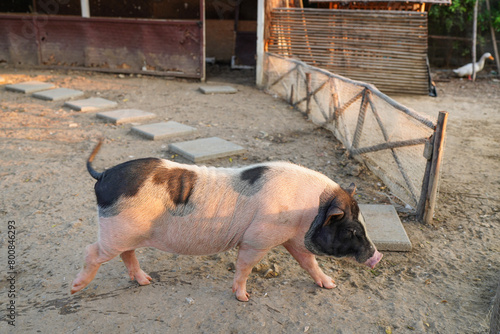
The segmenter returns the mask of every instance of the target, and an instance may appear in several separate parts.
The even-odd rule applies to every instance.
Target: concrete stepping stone
[[[83,96],[85,92],[78,90],[63,88],[56,88],[54,89],[48,90],[35,93],[32,95],[33,97],[45,100],[54,101],[69,99],[71,98]]]
[[[410,241],[395,209],[392,205],[374,205],[360,204],[359,207],[361,212],[360,219],[364,220],[369,236],[379,251],[411,251],[412,246]]]
[[[134,122],[141,121],[149,119],[156,117],[155,113],[146,112],[141,110],[135,109],[121,109],[112,111],[97,113],[96,117],[103,119],[108,122],[111,122],[117,124],[129,123]]]
[[[55,85],[51,83],[47,83],[38,81],[27,81],[29,82],[25,82],[14,84],[10,84],[5,86],[7,90],[17,92],[28,94],[51,89],[55,88]],[[2,81],[1,79],[0,82]]]
[[[197,129],[193,127],[189,126],[173,121],[169,121],[167,122],[156,123],[137,126],[132,127],[132,131],[152,140],[158,140],[173,137],[181,136],[191,134],[197,131]]]
[[[170,144],[169,149],[171,152],[179,154],[193,162],[197,163],[202,161],[234,155],[245,153],[246,149],[238,145],[217,137],[209,137],[211,138],[206,138],[183,142]]]
[[[229,86],[202,86],[199,88],[202,93],[207,94],[233,94],[237,92],[237,91],[238,90],[233,87]]]
[[[72,109],[79,111],[93,111],[108,108],[116,107],[117,103],[109,100],[97,97],[98,98],[91,98],[79,100],[65,102],[64,106],[66,106]]]

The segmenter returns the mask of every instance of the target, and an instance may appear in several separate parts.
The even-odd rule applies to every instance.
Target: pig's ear
[[[343,217],[345,213],[340,208],[336,207],[330,207],[327,213],[327,217],[323,225],[323,227],[330,225],[332,221],[338,220],[342,218]]]
[[[354,196],[354,195],[356,191],[356,185],[353,183],[351,183],[349,187],[346,190],[346,191],[349,195]]]

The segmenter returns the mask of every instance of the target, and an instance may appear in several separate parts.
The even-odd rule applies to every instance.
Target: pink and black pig
[[[91,176],[96,179],[95,192],[97,198],[99,221],[98,241],[86,247],[83,268],[74,280],[71,289],[72,294],[86,287],[94,278],[101,264],[120,255],[127,268],[131,280],[135,280],[141,285],[149,285],[152,278],[141,269],[134,250],[141,247],[153,247],[171,253],[190,255],[207,255],[222,252],[237,247],[238,252],[232,289],[239,301],[248,301],[249,295],[246,288],[247,279],[253,268],[271,248],[283,245],[320,287],[330,289],[336,286],[332,278],[323,273],[314,256],[349,257],[372,268],[383,258],[368,236],[366,228],[358,218],[359,208],[353,196],[355,189],[353,184],[345,190],[322,174],[297,165],[285,162],[270,162],[239,168],[221,168],[187,165],[156,158],[137,159],[120,164],[101,173],[94,170],[91,164],[101,146],[102,140],[95,148],[87,162],[87,168]]]

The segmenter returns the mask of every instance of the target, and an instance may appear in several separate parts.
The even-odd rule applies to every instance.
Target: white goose
[[[457,69],[454,69],[453,72],[457,74],[460,77],[468,76],[470,80],[470,77],[473,73],[472,63],[469,63]],[[487,52],[487,53],[483,54],[479,61],[474,64],[474,66],[476,74],[484,68],[485,60],[487,59],[494,60],[494,59],[491,54]]]

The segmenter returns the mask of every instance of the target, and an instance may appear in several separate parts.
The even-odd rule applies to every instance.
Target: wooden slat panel
[[[419,3],[440,4],[444,4],[451,5],[451,0],[407,0],[405,1],[401,1],[401,3],[407,3],[405,2],[411,3]],[[393,1],[373,0],[349,0],[341,2],[359,2],[366,3],[375,2],[386,3],[390,3]],[[329,3],[336,2],[338,1],[326,0],[309,0],[310,3]]]
[[[428,75],[426,63],[427,47],[427,13],[394,11],[372,11],[282,8],[274,8],[271,15],[270,37],[268,43],[268,51],[274,53],[290,57],[297,57],[309,64],[320,67],[337,74],[376,85],[380,90],[388,93],[395,92],[406,92],[416,94],[428,94]]]

